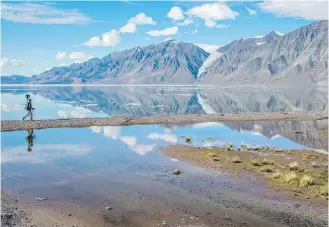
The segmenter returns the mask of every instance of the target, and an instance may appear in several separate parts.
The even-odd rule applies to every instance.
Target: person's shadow
[[[32,151],[33,145],[33,140],[36,138],[34,134],[32,133],[34,132],[33,129],[29,129],[31,130],[27,130],[28,134],[27,138],[26,136],[26,140],[28,144],[28,146],[27,151],[30,152]]]

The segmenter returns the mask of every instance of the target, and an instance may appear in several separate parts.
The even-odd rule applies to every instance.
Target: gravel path
[[[62,119],[36,120],[32,121],[12,120],[1,121],[1,131],[12,131],[34,129],[52,128],[73,127],[107,126],[135,125],[148,124],[176,124],[197,123],[206,122],[229,121],[261,121],[284,120],[294,120],[299,121],[328,119],[328,112],[291,112],[287,113],[283,112],[250,112],[248,113],[222,114],[188,115],[151,116],[143,117],[120,117],[98,118]]]

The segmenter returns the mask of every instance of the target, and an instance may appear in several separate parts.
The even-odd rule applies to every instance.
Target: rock
[[[175,169],[172,173],[174,175],[178,175],[182,172],[178,169]]]
[[[292,131],[296,134],[303,134],[303,132],[299,131]]]

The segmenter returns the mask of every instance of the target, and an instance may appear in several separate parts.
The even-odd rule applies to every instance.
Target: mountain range
[[[101,58],[94,58],[84,62],[62,67],[55,67],[38,75],[30,77],[18,76],[2,76],[0,81],[4,84],[34,83],[39,84],[187,84],[206,84],[223,86],[230,85],[274,85],[297,86],[307,85],[314,86],[327,86],[328,76],[328,21],[319,21],[300,28],[284,35],[274,31],[264,36],[259,36],[235,40],[226,45],[213,48],[207,48],[203,45],[193,44],[169,40],[156,45],[151,45],[113,53]]]

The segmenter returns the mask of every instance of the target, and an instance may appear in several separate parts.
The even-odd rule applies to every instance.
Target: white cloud
[[[216,21],[221,20],[231,19],[235,20],[235,17],[239,15],[238,12],[234,11],[228,6],[224,3],[214,3],[210,4],[204,4],[200,6],[195,7],[188,10],[188,15],[196,17],[204,20],[207,27],[222,27],[225,25],[216,25]]]
[[[120,39],[119,32],[113,29],[110,32],[104,33],[102,37],[103,37],[103,40],[102,40],[104,44],[104,46],[113,46],[117,45],[120,41]]]
[[[189,17],[182,22],[177,23],[178,26],[185,26],[193,23],[194,21],[192,17]]]
[[[5,112],[9,112],[21,110],[25,109],[23,107],[23,106],[16,104],[7,104],[1,103],[1,110]]]
[[[3,163],[43,163],[65,157],[85,155],[89,153],[93,148],[93,147],[87,144],[35,144],[33,147],[33,151],[26,156],[26,151],[27,147],[23,146],[18,146],[10,148],[3,149],[1,158]]]
[[[132,23],[136,25],[146,25],[144,24],[156,25],[156,22],[151,18],[153,17],[150,17],[143,13],[140,13],[138,14],[134,17],[130,19],[129,19],[128,23]]]
[[[120,126],[107,126],[103,127],[104,132],[104,136],[110,138],[114,140],[116,140],[120,138],[121,131]]]
[[[136,25],[132,23],[127,23],[126,25],[120,28],[120,32],[123,33],[135,33],[136,31]]]
[[[174,8],[173,6],[167,14],[167,17],[172,19],[175,20],[184,20],[185,16],[184,17],[183,10],[179,7],[175,6]]]
[[[83,44],[90,47],[99,46],[113,46],[117,45],[120,41],[120,32],[116,30],[112,29],[111,31],[103,34],[101,38],[97,36],[93,37],[88,41]]]
[[[54,7],[54,4],[47,4],[25,3],[18,3],[12,4],[5,3],[1,4],[2,9],[1,11],[3,19],[10,21],[23,23],[42,24],[84,24],[89,23],[94,21],[87,16],[75,9],[65,9],[63,8],[59,9]]]
[[[297,1],[299,2],[291,1],[266,1],[258,4],[263,11],[271,13],[277,16],[284,17],[294,17],[301,18],[309,20],[328,20],[328,1]]]
[[[74,110],[64,111],[66,110],[59,110],[57,113],[57,115],[61,118],[71,118],[69,117],[76,118],[86,118],[89,114],[94,113],[88,109],[81,107],[75,107]]]
[[[114,140],[119,140],[126,144],[128,148],[137,153],[141,155],[143,155],[153,150],[156,146],[155,144],[148,144],[150,145],[142,144],[137,144],[137,138],[133,136],[121,136],[121,127],[119,126],[106,126],[102,127],[98,126],[94,126],[90,127],[93,133],[101,133],[102,128],[104,132],[104,136],[110,138]]]
[[[193,126],[191,127],[196,128],[201,128],[216,127],[223,127],[223,123],[211,122],[204,122],[206,123],[201,123],[193,124]]]
[[[212,27],[219,28],[225,28],[229,26],[226,25],[218,24],[217,25],[215,21],[211,20],[207,20],[209,19],[205,20],[205,26],[208,28],[214,28]]]
[[[91,37],[87,42],[83,43],[83,45],[91,47],[100,46],[115,46],[120,43],[120,33],[135,33],[137,29],[135,25],[144,25],[146,24],[155,25],[156,23],[152,18],[143,13],[140,13],[136,15],[136,16],[129,19],[126,25],[125,25],[118,30],[113,29],[109,32],[103,33],[102,37],[98,36]]]
[[[178,27],[176,26],[170,28],[166,28],[162,30],[152,30],[147,32],[148,35],[153,36],[164,36],[175,35],[178,31]]]
[[[60,60],[64,59],[68,57],[66,52],[58,52],[56,55],[56,59]]]
[[[90,128],[93,133],[101,133],[102,127],[100,126],[91,126]]]
[[[102,41],[100,37],[96,36],[93,37],[89,39],[91,40],[88,40],[88,41],[83,44],[90,47],[97,46],[104,46]]]
[[[2,58],[0,63],[1,67],[20,67],[24,66],[25,63],[23,61],[15,59]]]
[[[247,7],[244,8],[248,11],[249,15],[255,15],[257,12],[256,11],[251,9]]]
[[[129,146],[133,146],[136,145],[137,140],[136,137],[130,136],[124,136],[120,137],[121,142],[122,141]]]
[[[81,52],[72,52],[69,54],[69,58],[73,60],[86,60],[91,58],[93,57],[89,55],[88,57],[85,53]]]
[[[175,143],[177,142],[177,136],[172,134],[164,134],[152,133],[148,135],[147,138],[152,139],[160,139],[166,141],[166,142]]]
[[[60,60],[67,59],[75,60],[74,63],[80,63],[86,60],[93,58],[93,56],[89,55],[84,54],[86,53],[80,52],[73,52],[69,53],[65,52],[58,52],[56,55],[56,59]],[[68,64],[63,64],[63,66],[66,66],[71,63],[66,63]]]
[[[141,144],[137,144],[135,145],[130,147],[128,147],[132,150],[137,153],[141,155],[144,155],[149,152],[153,150],[156,146],[155,144],[147,145]]]

